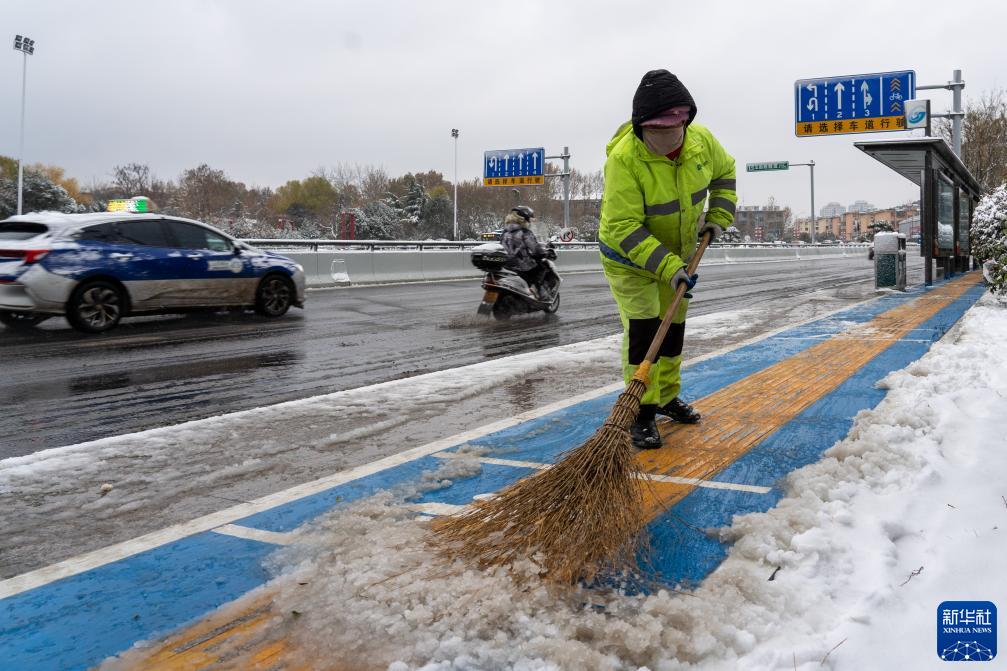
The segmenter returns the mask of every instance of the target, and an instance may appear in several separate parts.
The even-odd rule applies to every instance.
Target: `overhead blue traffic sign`
[[[544,148],[526,148],[524,149],[492,150],[484,152],[484,185],[503,186],[521,184],[544,184],[544,172],[545,152]]]
[[[795,85],[795,134],[799,136],[824,135],[905,130],[904,102],[915,98],[916,77],[914,70],[899,71],[796,80]]]

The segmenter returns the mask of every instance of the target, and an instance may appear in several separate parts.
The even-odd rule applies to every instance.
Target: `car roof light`
[[[107,211],[112,212],[148,213],[154,211],[153,202],[147,197],[140,196],[127,199],[113,199],[108,201]]]

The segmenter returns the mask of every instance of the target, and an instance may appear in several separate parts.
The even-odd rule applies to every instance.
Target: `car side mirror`
[[[237,256],[241,256],[242,254],[242,248],[238,245],[234,245],[232,249],[234,255]]]

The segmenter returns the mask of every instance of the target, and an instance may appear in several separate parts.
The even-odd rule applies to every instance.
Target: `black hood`
[[[688,106],[690,110],[687,125],[692,122],[696,115],[697,108],[689,91],[675,75],[664,69],[648,71],[641,80],[633,99],[632,116],[633,132],[642,139],[641,123],[657,116],[662,112],[672,107],[679,106]]]

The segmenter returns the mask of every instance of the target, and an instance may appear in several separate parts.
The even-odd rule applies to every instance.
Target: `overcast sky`
[[[919,84],[945,83],[956,69],[963,69],[966,99],[1007,85],[1007,3],[1002,0],[910,3],[723,1],[688,2],[564,0],[499,2],[376,0],[344,1],[6,0],[0,8],[6,51],[0,51],[0,154],[17,157],[22,57],[10,47],[17,32],[36,39],[36,53],[29,57],[25,161],[60,165],[84,184],[108,178],[114,164],[144,162],[162,179],[204,162],[249,185],[274,186],[340,163],[379,165],[392,175],[434,169],[453,179],[452,128],[459,128],[458,178],[481,178],[484,150],[544,146],[549,156],[569,146],[574,167],[588,172],[602,168],[606,141],[630,113],[632,96],[644,71],[667,67],[687,85],[699,107],[697,121],[708,126],[737,160],[739,195],[746,205],[764,205],[771,196],[803,216],[810,210],[808,169],[746,175],[745,162],[815,160],[816,206],[864,199],[883,207],[918,197],[918,188],[851,146],[854,141],[907,136],[907,132],[797,139],[794,134],[794,83],[796,79],[913,69]],[[951,107],[950,91],[920,91],[941,112]]]

